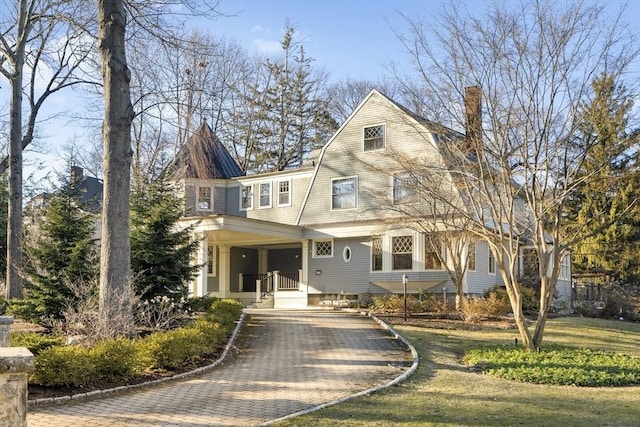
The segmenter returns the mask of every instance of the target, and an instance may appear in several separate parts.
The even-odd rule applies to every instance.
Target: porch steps
[[[264,297],[259,301],[255,301],[250,304],[249,304],[248,308],[267,309],[274,308],[274,296],[272,295],[268,295]]]

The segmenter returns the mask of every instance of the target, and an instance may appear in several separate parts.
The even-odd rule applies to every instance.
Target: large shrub
[[[30,376],[29,383],[38,384],[43,386],[64,387],[86,387],[91,386],[97,379],[95,367],[91,352],[87,347],[75,346],[60,346],[52,347],[42,351],[35,359],[35,364],[34,369]]]
[[[61,336],[45,335],[33,332],[17,332],[10,335],[10,345],[13,347],[25,347],[36,356],[44,350],[55,346],[59,346],[65,344],[65,338]]]
[[[510,304],[502,299],[498,298],[497,293],[490,293],[488,296],[480,298],[464,298],[462,299],[460,308],[463,319],[467,322],[473,323],[478,322],[481,320],[494,318],[508,314],[511,310]]]
[[[241,315],[242,314],[243,306],[239,301],[230,299],[224,299],[222,300],[217,300],[213,302],[206,316],[208,320],[217,322],[226,327],[232,327]]]
[[[523,285],[519,285],[522,298],[522,306],[524,314],[533,315],[537,313],[539,309],[539,299],[533,288]],[[484,296],[488,298],[491,294],[495,294],[498,299],[503,302],[510,305],[510,301],[506,289],[502,286],[495,286],[485,292]]]

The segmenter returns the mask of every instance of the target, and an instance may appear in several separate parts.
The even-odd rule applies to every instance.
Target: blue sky
[[[444,4],[448,4],[449,0],[220,0],[220,8],[223,13],[234,16],[222,17],[205,25],[215,36],[224,36],[237,41],[250,53],[278,50],[287,18],[297,28],[298,34],[304,41],[307,55],[315,59],[315,64],[329,72],[335,81],[347,77],[373,80],[387,73],[385,67],[391,60],[400,64],[407,59],[393,30],[405,33],[407,26],[400,13],[412,18],[420,16],[426,18],[433,17],[434,25],[438,25],[437,16]],[[616,12],[627,3],[627,16],[634,31],[640,33],[640,0],[605,0],[611,12]],[[462,3],[472,13],[482,14],[491,1],[485,0],[466,0]]]
[[[433,20],[434,25],[438,25],[437,16],[444,4],[448,4],[448,0],[219,0],[220,11],[228,16],[221,17],[213,21],[198,20],[191,23],[208,31],[216,37],[223,37],[237,41],[250,54],[280,52],[280,45],[287,18],[296,27],[298,40],[303,40],[307,56],[315,59],[315,65],[329,72],[333,81],[347,78],[375,80],[388,73],[385,66],[391,61],[401,64],[406,63],[407,56],[393,31],[406,32],[407,26],[401,14],[414,18],[421,17]],[[64,147],[75,135],[81,140],[87,132],[82,129],[75,129],[64,118],[54,123],[48,123],[41,126],[39,134],[46,137],[43,144],[48,151],[47,166],[54,164],[57,169],[65,167],[59,159]],[[634,30],[640,35],[640,0],[606,0],[612,13],[627,3],[626,17]],[[54,114],[56,109],[65,109],[66,102],[82,106],[82,102],[65,95],[48,101],[45,114]],[[473,13],[482,14],[491,0],[464,0],[463,5]],[[8,96],[7,85],[1,83],[0,96]],[[640,77],[640,66],[636,65],[635,71]]]

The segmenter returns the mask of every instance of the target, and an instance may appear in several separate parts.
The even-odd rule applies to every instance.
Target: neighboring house
[[[75,166],[71,166],[70,171],[69,182],[78,192],[83,210],[86,212],[96,214],[101,212],[102,202],[103,180],[93,177],[84,175],[84,171],[81,167]],[[54,194],[45,192],[30,199],[25,205],[24,214],[26,223],[36,223],[42,211],[46,206],[48,202]]]
[[[190,286],[190,293],[195,296],[211,295],[239,299],[246,304],[256,301],[264,301],[277,307],[303,307],[367,294],[402,293],[402,275],[407,274],[409,293],[430,292],[454,294],[455,288],[447,272],[434,257],[425,240],[425,235],[403,225],[411,221],[405,216],[380,207],[380,197],[390,200],[408,196],[394,179],[394,165],[386,152],[390,149],[437,164],[443,162],[438,147],[439,136],[429,125],[377,91],[372,90],[323,148],[308,159],[300,169],[245,176],[206,123],[196,131],[172,166],[184,190],[186,216],[181,221],[181,225],[194,225],[200,244],[197,262],[206,265]],[[486,242],[477,241],[468,248],[469,264],[463,290],[468,294],[480,294],[502,281]],[[564,268],[557,287],[560,296],[570,297],[570,268]]]

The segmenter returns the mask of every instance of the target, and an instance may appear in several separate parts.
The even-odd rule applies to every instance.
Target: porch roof
[[[303,227],[289,225],[234,216],[222,215],[214,215],[205,217],[192,217],[183,219],[183,223],[194,226],[194,231],[211,236],[213,241],[219,244],[230,244],[235,246],[263,244],[272,244],[298,242],[305,240]]]

